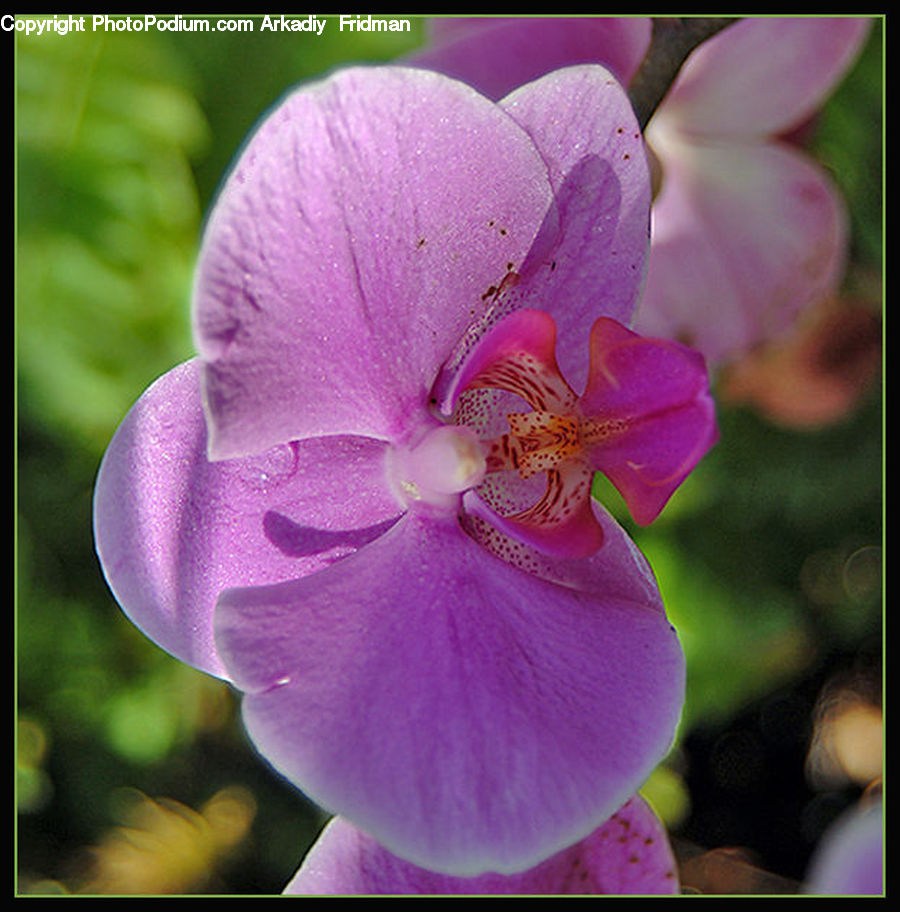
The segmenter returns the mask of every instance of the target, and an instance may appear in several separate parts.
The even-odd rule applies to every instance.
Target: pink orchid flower
[[[101,466],[95,497],[96,545],[110,586],[130,618],[165,650],[243,691],[243,720],[260,753],[313,800],[365,830],[392,852],[418,865],[456,875],[524,870],[587,835],[633,794],[671,745],[684,695],[684,658],[648,564],[619,526],[589,495],[592,472],[602,468],[619,485],[640,523],[649,521],[716,438],[715,421],[702,358],[674,342],[641,338],[626,327],[638,297],[648,244],[649,178],[642,143],[625,93],[603,67],[560,70],[495,104],[462,83],[432,72],[397,67],[349,69],[292,93],[267,117],[245,148],[209,216],[198,264],[192,312],[200,357],[169,372],[148,389],[118,429]]]

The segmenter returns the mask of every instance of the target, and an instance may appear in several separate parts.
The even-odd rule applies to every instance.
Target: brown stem
[[[685,60],[694,48],[710,37],[738,20],[734,18],[655,18],[652,24],[652,36],[648,52],[631,82],[629,92],[641,129],[645,128],[655,110],[669,89]]]

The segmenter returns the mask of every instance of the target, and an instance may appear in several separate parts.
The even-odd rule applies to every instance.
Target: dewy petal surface
[[[702,351],[710,362],[720,362],[786,330],[802,309],[829,291],[842,274],[846,244],[846,216],[839,195],[825,173],[810,160],[782,144],[748,143],[740,145],[690,144],[670,133],[656,139],[652,121],[646,136],[664,161],[665,177],[653,209],[653,242],[645,290],[634,325],[641,333],[678,339]]]
[[[424,867],[458,875],[521,871],[585,836],[631,795],[668,750],[683,700],[684,668],[680,644],[653,596],[639,601],[556,586],[493,557],[461,530],[454,517],[438,522],[413,510],[368,547],[310,578],[277,586],[230,590],[217,607],[216,638],[224,663],[245,695],[244,716],[249,733],[275,766],[326,808],[337,809],[394,853]],[[616,562],[609,592],[623,592],[621,574],[634,573],[633,593],[647,592],[646,570]]]
[[[426,402],[437,371],[469,324],[486,308],[485,290],[521,264],[552,201],[546,167],[529,136],[499,108],[467,86],[432,72],[393,67],[345,70],[292,94],[265,120],[244,151],[218,199],[207,227],[195,285],[194,314],[196,340],[204,363],[204,389],[213,458],[245,455],[291,439],[348,432],[392,440]]]
[[[676,894],[679,889],[674,860],[663,826],[641,796],[635,796],[585,839],[527,871],[511,875],[486,874],[475,878],[450,877],[418,868],[387,852],[367,835],[339,817],[329,822],[284,893],[299,895],[457,895],[464,894],[511,895],[587,895]]]
[[[873,19],[834,17],[759,18],[750,16],[731,25],[691,53],[659,112],[676,122],[680,130],[697,138],[708,137],[758,138],[784,132],[812,114],[852,62],[871,28]]]
[[[412,64],[435,70],[467,82],[489,97],[498,100],[517,87],[559,68],[575,64],[603,62],[620,83],[627,84],[643,58],[650,40],[650,20],[645,18],[608,18],[586,17],[575,20],[551,17],[535,18],[520,17],[508,19],[490,17],[479,19],[432,20],[432,32],[436,40],[432,48],[417,53],[408,61]]]
[[[362,438],[326,438],[282,445],[243,459],[208,463],[206,427],[200,397],[200,363],[194,360],[171,370],[152,385],[123,420],[104,457],[95,489],[94,520],[96,546],[109,585],[130,619],[158,644],[182,660],[212,674],[227,677],[214,646],[212,626],[213,607],[220,591],[225,587],[267,584],[295,578],[322,568],[382,533],[401,512],[383,479],[384,442]]]

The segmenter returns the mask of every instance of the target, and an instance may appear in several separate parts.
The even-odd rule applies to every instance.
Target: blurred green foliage
[[[323,820],[320,813],[269,771],[246,743],[229,689],[166,656],[131,626],[108,593],[93,553],[90,508],[93,482],[105,445],[129,407],[152,380],[193,353],[188,318],[192,268],[205,211],[247,132],[289,88],[345,62],[392,60],[422,41],[422,23],[409,35],[325,33],[322,37],[274,33],[79,33],[16,37],[17,219],[16,301],[18,412],[17,608],[19,861],[20,891],[54,892],[76,887],[85,867],[84,847],[95,845],[113,821],[116,796],[126,787],[200,807],[217,790],[237,783],[253,792],[258,808],[252,834],[213,886],[223,892],[279,892]],[[881,634],[882,414],[879,387],[844,422],[817,432],[777,430],[748,410],[720,407],[721,441],[651,529],[632,527],[613,491],[600,480],[596,491],[622,519],[652,563],[688,656],[688,698],[681,734],[725,721],[759,698]],[[881,265],[881,136],[883,51],[879,26],[861,59],[820,117],[813,145],[845,192],[852,219],[854,267],[878,271]],[[685,814],[684,785],[670,768],[650,783],[673,820]],[[848,587],[847,568],[862,553],[869,577]]]

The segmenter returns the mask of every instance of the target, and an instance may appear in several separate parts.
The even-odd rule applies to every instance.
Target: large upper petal
[[[468,86],[432,72],[396,67],[348,69],[291,94],[270,114],[247,145],[223,189],[207,225],[197,271],[194,300],[195,337],[204,363],[204,389],[213,458],[246,455],[295,438],[350,433],[394,439],[425,404],[438,369],[471,320],[485,308],[485,291],[522,263],[552,199],[546,168],[531,139],[503,111]]]
[[[683,698],[685,664],[676,636],[647,585],[646,568],[630,558],[594,565],[610,582],[590,593],[550,583],[494,557],[461,530],[454,517],[436,518],[411,510],[380,539],[312,577],[275,586],[232,590],[221,596],[216,613],[216,640],[224,662],[244,696],[244,719],[251,737],[274,766],[323,806],[347,817],[394,853],[426,868],[459,875],[523,870],[589,834],[635,791],[670,746]]]
[[[634,327],[644,334],[678,339],[700,350],[710,362],[717,362],[785,331],[800,311],[831,290],[843,274],[847,219],[840,196],[828,176],[810,159],[783,144],[759,142],[738,144],[692,143],[671,132],[661,132],[651,123],[646,135],[664,163],[663,184],[652,211],[652,244],[645,288]]]
[[[642,137],[626,92],[610,74],[598,79],[598,67],[571,67],[518,89],[504,99],[502,105],[533,138],[548,164],[559,217],[559,236],[552,250],[546,251],[538,245],[524,265],[520,306],[535,306],[547,310],[556,321],[558,333],[557,358],[562,373],[575,390],[581,389],[586,378],[584,345],[594,321],[604,315],[626,324],[631,321],[643,285],[650,240],[650,178]]]
[[[562,374],[576,391],[582,389],[588,372],[585,348],[593,321],[604,315],[629,324],[640,295],[648,255],[650,224],[650,180],[642,137],[625,91],[604,67],[584,65],[559,70],[514,91],[500,103],[531,137],[546,163],[555,198],[525,262],[497,288],[483,319],[474,322],[448,364],[450,376],[490,327],[513,310],[530,307],[551,313],[558,327],[557,357]]]
[[[499,99],[517,87],[559,68],[584,63],[602,63],[624,85],[629,82],[645,53],[650,39],[650,19],[637,17],[617,18],[580,17],[576,18],[544,17],[491,18],[434,20],[432,25],[433,47],[416,53],[408,62],[441,72],[469,83],[491,98]]]
[[[94,518],[96,547],[109,585],[126,613],[151,639],[182,660],[214,675],[227,676],[213,643],[212,614],[218,593],[227,586],[268,584],[297,577],[323,567],[381,534],[401,512],[384,479],[384,442],[362,438],[326,438],[278,446],[248,458],[211,463],[206,459],[207,438],[199,385],[200,364],[195,360],[177,367],[155,382],[129,412],[112,440],[102,462],[95,491]]]
[[[521,874],[507,875],[487,874],[473,878],[452,877],[421,869],[387,852],[370,837],[339,817],[330,821],[285,890],[285,894],[316,895],[350,895],[489,894],[493,895],[600,894],[612,895],[677,893],[679,888],[674,858],[662,825],[642,797],[636,795],[588,837]]]
[[[656,116],[677,124],[679,130],[696,138],[707,137],[757,138],[785,132],[811,115],[854,60],[871,27],[873,19],[839,17],[749,18],[738,21],[698,47],[689,57]]]

